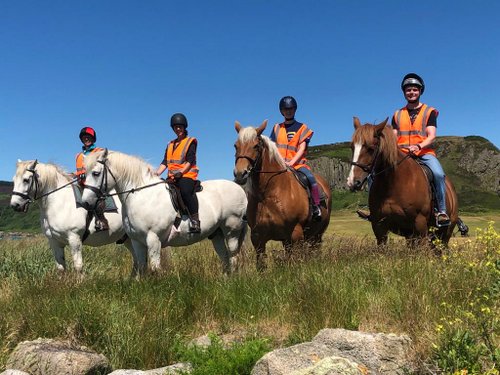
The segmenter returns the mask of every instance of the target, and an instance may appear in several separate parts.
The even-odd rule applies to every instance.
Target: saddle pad
[[[74,184],[70,186],[72,186],[75,198],[76,206],[78,208],[82,206],[82,187],[76,184]],[[116,212],[118,209],[114,200],[114,197],[108,196],[105,199],[105,204],[106,204],[104,212]]]

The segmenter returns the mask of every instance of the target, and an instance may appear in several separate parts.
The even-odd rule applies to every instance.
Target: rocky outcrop
[[[14,350],[7,361],[6,368],[25,371],[31,375],[48,375],[61,374],[84,375],[92,375],[105,374],[111,372],[111,365],[106,357],[86,347],[74,345],[68,342],[40,338],[36,340],[21,342]]]
[[[443,165],[446,173],[468,177],[467,181],[461,182],[468,184],[485,191],[494,192],[500,191],[500,152],[497,147],[484,138],[476,136],[463,137],[451,136],[443,136],[436,139],[435,146],[436,154]],[[312,146],[310,152],[311,159],[309,162],[313,170],[325,177],[333,190],[347,190],[346,182],[350,169],[350,164],[345,155],[349,155],[351,159],[351,153],[347,142],[343,142],[329,145]],[[328,156],[332,150],[343,155],[343,159]]]
[[[324,329],[310,342],[300,344],[287,348],[276,350],[265,355],[262,359],[258,361],[253,370],[251,375],[280,375],[327,374],[331,375],[338,374],[406,374],[414,371],[411,355],[411,341],[409,337],[391,334],[375,333],[366,333],[341,329]]]
[[[350,168],[350,164],[346,162],[341,161],[340,159],[324,157],[320,157],[309,162],[313,170],[318,173],[325,178],[329,185],[332,190],[347,190],[348,188],[346,183]]]

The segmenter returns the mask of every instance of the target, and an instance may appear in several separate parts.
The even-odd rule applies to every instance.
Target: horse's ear
[[[239,133],[241,129],[242,128],[240,123],[237,121],[235,121],[235,129],[237,133]]]
[[[33,163],[30,167],[29,169],[34,170],[34,169],[38,163],[38,161],[36,158]]]
[[[354,117],[353,116],[353,120],[354,128],[356,129],[360,127],[361,125],[359,119],[360,118]]]
[[[17,161],[17,163],[21,163],[22,161],[22,160],[18,158]]]
[[[267,125],[268,121],[267,119],[265,120],[264,120],[262,124],[261,124],[258,129],[257,127],[257,133],[259,137],[265,129]]]
[[[385,120],[375,126],[376,133],[379,135],[380,135],[387,124],[388,120],[388,116]]]

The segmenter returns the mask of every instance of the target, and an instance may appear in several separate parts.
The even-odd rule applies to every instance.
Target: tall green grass
[[[163,273],[137,281],[128,279],[132,260],[124,247],[116,245],[84,249],[85,276],[81,280],[70,271],[67,275],[57,275],[46,240],[0,241],[0,368],[4,367],[8,355],[19,342],[39,337],[66,338],[91,347],[109,358],[114,368],[150,369],[191,358],[199,373],[248,373],[255,362],[268,349],[309,340],[322,328],[335,327],[365,331],[403,333],[410,335],[414,341],[416,354],[424,369],[440,367],[450,372],[466,369],[485,371],[499,364],[493,348],[498,347],[499,309],[497,297],[500,239],[492,227],[488,234],[464,241],[455,241],[443,258],[437,258],[429,248],[409,249],[400,241],[392,241],[386,248],[376,248],[372,237],[360,238],[329,234],[320,252],[311,255],[306,248],[296,248],[291,259],[287,258],[276,242],[268,245],[268,269],[263,273],[256,273],[254,251],[247,242],[240,257],[240,270],[230,277],[223,277],[218,258],[209,242],[164,252],[162,261],[166,269]],[[190,339],[209,333],[235,336],[240,343],[227,353],[216,349],[199,352],[187,350]],[[216,370],[206,370],[207,361],[192,359],[207,355],[220,356],[220,361],[228,361]],[[457,344],[458,326],[449,323],[461,318],[460,329],[467,331],[468,348],[478,349],[476,353]],[[471,310],[471,302],[477,303],[476,309]]]

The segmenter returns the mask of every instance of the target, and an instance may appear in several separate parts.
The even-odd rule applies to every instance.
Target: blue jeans
[[[431,169],[434,177],[434,187],[435,187],[438,210],[441,212],[446,212],[446,203],[445,198],[446,194],[445,181],[445,174],[443,169],[439,161],[434,155],[430,154],[426,154],[419,157],[422,162]]]
[[[307,178],[309,182],[311,187],[317,184],[316,180],[312,172],[308,168],[304,167],[300,167],[299,169],[298,167],[298,171],[302,172]]]
[[[424,164],[430,168],[433,174],[434,178],[434,184],[438,209],[441,212],[446,212],[446,202],[445,198],[446,194],[445,181],[445,174],[443,169],[439,161],[434,155],[430,154],[426,154],[418,158],[424,163]],[[373,178],[370,174],[367,179],[368,187],[368,191],[369,191],[373,182]]]

